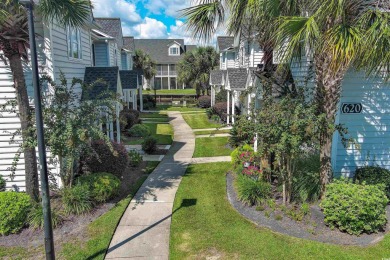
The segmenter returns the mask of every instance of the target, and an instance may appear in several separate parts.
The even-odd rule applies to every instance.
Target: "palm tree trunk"
[[[332,176],[331,157],[333,131],[328,126],[335,123],[335,118],[337,111],[337,106],[340,98],[341,84],[345,72],[344,68],[337,71],[332,70],[329,65],[332,58],[330,54],[323,54],[318,56],[315,60],[317,89],[316,90],[316,99],[318,106],[318,110],[319,114],[325,114],[324,130],[322,132],[320,138],[320,172],[321,194],[321,199],[323,199],[326,191],[326,186],[329,182]]]
[[[39,195],[38,173],[37,170],[37,161],[35,147],[30,147],[26,142],[27,137],[30,135],[32,126],[31,115],[28,98],[27,89],[25,82],[25,78],[21,58],[17,53],[12,55],[6,55],[9,61],[13,77],[19,111],[19,118],[20,116],[22,135],[23,139],[25,167],[26,183],[26,191],[29,195],[34,201],[38,201]]]

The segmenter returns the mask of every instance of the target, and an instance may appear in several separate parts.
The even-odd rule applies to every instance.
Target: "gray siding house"
[[[192,50],[197,47],[194,45],[185,45],[183,39],[135,39],[135,49],[138,49],[142,50],[150,55],[152,59],[156,61],[157,65],[157,72],[156,76],[152,79],[150,83],[150,87],[157,89],[179,89],[184,88],[187,86],[181,85],[177,82],[177,63],[182,59],[184,54]],[[144,85],[144,89],[149,87],[145,81]]]

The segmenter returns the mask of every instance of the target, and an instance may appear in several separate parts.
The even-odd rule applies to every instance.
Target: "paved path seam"
[[[229,130],[233,128],[230,126],[229,127],[213,128],[206,128],[196,129],[192,129],[193,132],[206,131],[221,130]]]
[[[168,116],[173,119],[170,122],[174,129],[174,141],[168,153],[155,170],[151,173],[133,198],[122,217],[113,237],[107,252],[105,259],[114,259],[123,258],[132,259],[136,258],[159,259],[169,259],[169,248],[170,228],[173,205],[177,189],[189,163],[191,163],[193,154],[195,147],[195,137],[191,129],[184,120],[180,112],[168,112]]]
[[[196,138],[205,138],[212,137],[210,138],[215,137],[228,137],[232,136],[228,133],[224,133],[220,134],[212,134],[200,135],[196,135]]]

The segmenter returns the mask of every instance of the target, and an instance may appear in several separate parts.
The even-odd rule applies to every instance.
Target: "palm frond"
[[[90,15],[91,7],[90,0],[41,0],[37,7],[39,12],[45,20],[50,21],[54,19],[58,21],[60,24],[66,26],[79,27],[84,26]]]

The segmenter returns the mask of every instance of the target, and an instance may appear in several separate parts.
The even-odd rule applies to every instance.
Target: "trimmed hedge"
[[[143,141],[142,145],[142,149],[148,154],[150,154],[156,151],[157,149],[157,139],[151,136],[149,136]]]
[[[210,108],[211,106],[211,97],[209,96],[202,96],[198,98],[198,106],[201,108]]]
[[[212,107],[214,114],[218,115],[222,121],[226,122],[227,118],[227,102],[219,102],[221,103],[217,103]]]
[[[0,235],[6,235],[16,233],[20,231],[25,225],[27,220],[27,216],[32,204],[28,195],[24,193],[14,192],[0,192]]]
[[[136,137],[144,137],[144,138],[151,135],[149,127],[145,126],[147,125],[139,124],[135,124],[128,132],[129,136]]]
[[[371,185],[381,184],[385,185],[386,194],[389,199],[390,199],[390,171],[386,169],[376,166],[365,166],[367,167],[358,168],[355,173],[354,179],[360,183],[364,182],[367,184],[373,184]]]
[[[93,174],[80,176],[77,180],[79,185],[87,185],[90,189],[92,199],[97,202],[100,203],[104,202],[112,198],[118,194],[120,186],[120,179],[112,174],[108,173],[101,172],[103,173],[95,173]]]
[[[382,186],[355,184],[345,180],[336,180],[335,182],[328,185],[324,200],[320,204],[323,210],[325,217],[325,223],[332,228],[338,227],[337,228],[350,234],[359,235],[364,232],[367,233],[371,233],[381,231],[387,223],[386,214],[386,208],[388,201]]]
[[[128,165],[129,160],[128,155],[126,149],[122,144],[115,142],[111,141],[112,146],[114,151],[113,152],[107,144],[102,140],[98,140],[96,141],[92,141],[91,145],[96,154],[87,155],[84,160],[84,162],[87,171],[94,173],[102,172],[106,172],[111,173],[118,176],[122,175]]]
[[[120,123],[121,131],[123,131],[129,129],[134,125],[139,123],[140,122],[139,115],[140,117],[140,113],[136,110],[125,108],[120,113]]]

